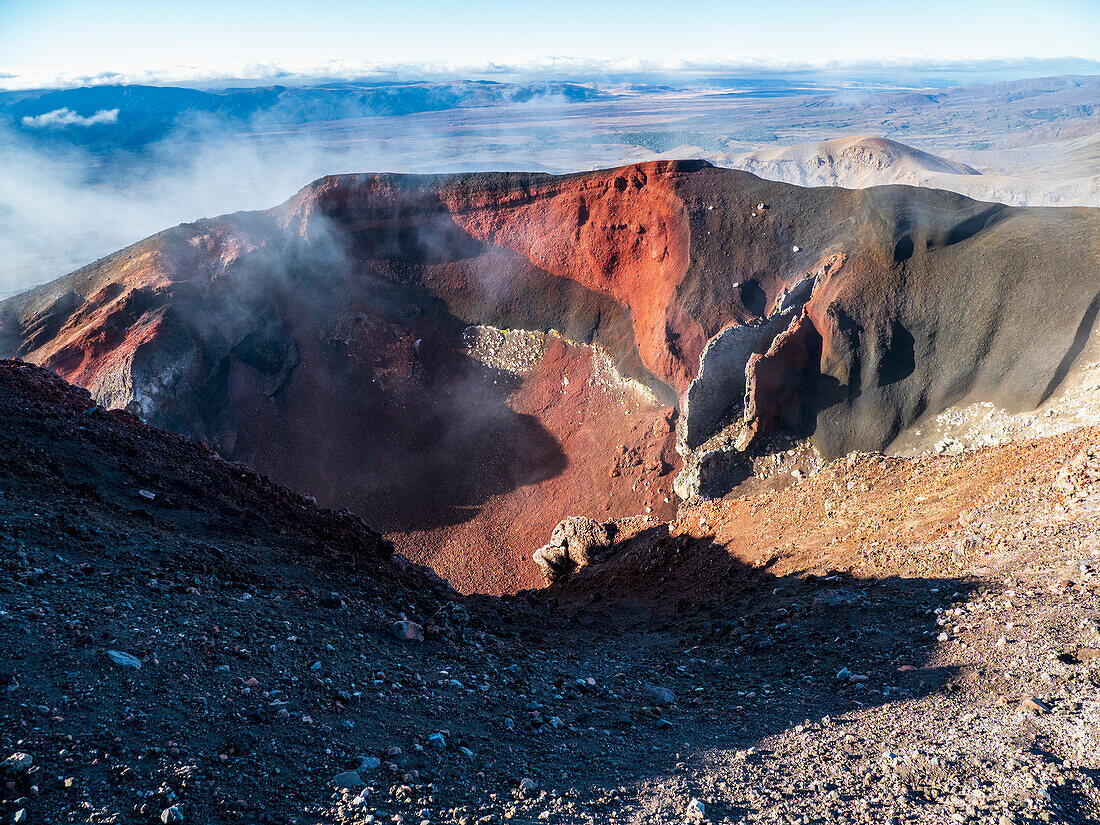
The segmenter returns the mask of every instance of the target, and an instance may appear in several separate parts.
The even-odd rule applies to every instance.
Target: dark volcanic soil
[[[501,600],[460,597],[427,572],[398,558],[357,518],[324,510],[203,448],[93,405],[86,395],[33,366],[0,363],[0,425],[8,436],[0,466],[0,794],[0,815],[25,822],[441,822],[679,823],[694,809],[712,822],[1088,822],[1096,818],[1100,705],[1096,582],[1100,477],[1095,430],[957,457],[905,460],[866,455],[839,462],[780,493],[689,508],[671,526],[651,517],[625,521],[615,557],[547,590]],[[400,614],[426,628],[423,642],[394,638]]]

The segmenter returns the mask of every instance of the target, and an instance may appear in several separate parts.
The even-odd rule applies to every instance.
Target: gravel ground
[[[0,806],[0,817],[13,822],[559,823],[800,822],[1091,822],[1100,812],[1100,641],[1096,584],[1100,561],[1100,464],[1090,450],[1097,431],[937,458],[860,457],[835,463],[781,491],[685,509],[672,524],[650,517],[634,521],[614,558],[547,589],[500,599],[459,596],[426,570],[407,564],[353,516],[326,511],[197,446],[146,427],[128,415],[98,411],[78,392],[31,368],[0,364],[0,422],[10,437],[0,467]]]

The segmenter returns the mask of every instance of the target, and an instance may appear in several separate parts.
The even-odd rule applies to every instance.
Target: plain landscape
[[[312,180],[328,174],[370,172],[540,171],[566,173],[665,158],[697,158],[796,185],[862,187],[895,183],[948,189],[979,199],[1018,205],[1100,206],[1100,141],[1096,113],[1098,80],[1095,74],[917,89],[845,82],[765,81],[738,78],[673,84],[652,81],[598,84],[531,82],[383,84],[329,84],[313,89],[273,86],[223,93],[159,87],[101,86],[74,90],[0,92],[0,144],[8,157],[0,183],[0,204],[9,228],[0,239],[0,295],[51,279],[176,223],[246,209],[265,209],[284,200]]]

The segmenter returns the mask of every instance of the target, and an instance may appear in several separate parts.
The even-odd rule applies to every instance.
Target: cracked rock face
[[[818,283],[843,267],[844,255],[835,255],[821,262],[814,273],[800,279],[776,296],[771,315],[749,324],[729,326],[712,338],[702,352],[698,374],[682,397],[677,447],[685,462],[674,483],[674,493],[684,501],[700,498],[719,498],[751,473],[751,457],[744,455],[760,438],[783,426],[792,433],[813,428],[806,419],[813,416],[799,393],[813,377],[814,360],[820,352],[820,339],[803,311]]]
[[[681,426],[679,443],[684,452],[695,450],[714,434],[723,420],[729,416],[732,407],[742,403],[746,386],[746,368],[752,355],[766,351],[776,336],[788,326],[793,309],[755,323],[728,327],[709,340],[701,356],[698,374],[681,398]]]
[[[681,423],[678,435],[681,452],[686,454],[700,446],[724,426],[737,406],[747,406],[752,390],[752,356],[765,356],[778,338],[795,324],[818,284],[843,267],[847,256],[837,253],[820,261],[813,271],[796,280],[776,295],[770,313],[766,317],[726,327],[709,340],[700,357],[697,375],[681,398]]]

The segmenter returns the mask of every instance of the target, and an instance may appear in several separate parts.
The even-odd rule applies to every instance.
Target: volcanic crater
[[[462,591],[503,593],[544,584],[530,554],[570,514],[608,520],[640,515],[671,520],[679,499],[717,498],[760,480],[768,463],[773,487],[853,450],[880,451],[956,405],[987,401],[1011,413],[1036,408],[1074,379],[1091,349],[1100,296],[1100,209],[1006,207],[942,191],[893,186],[856,190],[796,187],[693,161],[663,161],[579,174],[346,175],[321,178],[273,210],[209,218],[169,229],[57,280],[0,303],[0,354],[41,365],[90,391],[98,405],[132,411],[156,426],[187,435],[334,509],[348,508]]]

